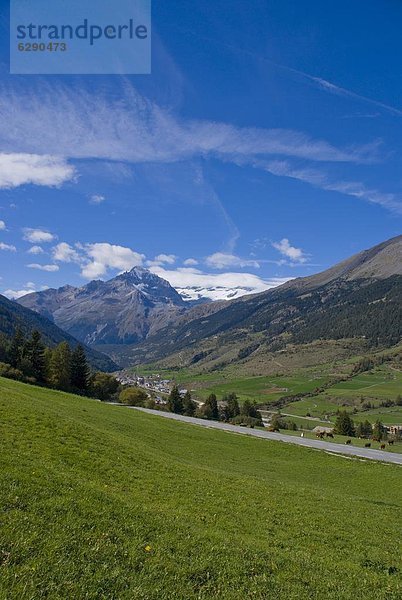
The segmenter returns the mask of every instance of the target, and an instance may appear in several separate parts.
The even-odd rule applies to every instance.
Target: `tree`
[[[24,342],[24,337],[21,329],[17,328],[13,337],[12,338],[10,347],[9,352],[9,361],[12,367],[17,368],[19,367],[22,357],[23,348]]]
[[[347,411],[340,411],[338,413],[334,429],[334,432],[337,434],[346,436],[351,437],[355,437],[355,431],[353,421]]]
[[[45,373],[45,347],[43,343],[41,334],[38,330],[34,330],[29,341],[25,345],[24,357],[29,363],[32,376],[40,383],[44,383],[46,378]]]
[[[186,394],[184,395],[183,402],[183,414],[187,416],[194,416],[197,408],[197,404],[192,400],[191,393],[187,390]]]
[[[248,400],[246,400],[241,408],[240,413],[241,414],[245,416],[249,416],[253,418],[258,418],[256,419],[262,420],[262,418],[261,414],[258,410],[257,408],[257,404]]]
[[[357,425],[356,430],[356,436],[360,438],[369,438],[372,434],[372,427],[371,423],[367,420],[365,422],[361,422]]]
[[[120,393],[119,398],[120,402],[127,405],[132,406],[144,407],[148,399],[146,392],[137,387],[130,387],[125,389]]]
[[[270,422],[270,428],[275,429],[287,429],[286,424],[285,422],[279,413],[273,415]]]
[[[50,384],[57,389],[67,391],[71,390],[71,350],[69,344],[66,342],[62,342],[52,351],[52,355],[50,359],[49,372],[50,370],[49,376]]]
[[[183,406],[183,401],[178,388],[176,384],[172,389],[169,395],[168,400],[167,407],[170,412],[178,414],[183,414],[184,407]]]
[[[203,412],[204,418],[215,420],[219,420],[219,412],[218,407],[217,398],[215,394],[210,394],[210,395],[207,399],[203,407]]]
[[[71,355],[71,384],[72,388],[80,392],[86,393],[88,389],[89,379],[90,370],[87,361],[84,349],[82,345],[78,345],[74,350]]]
[[[101,372],[97,372],[91,376],[89,387],[91,395],[92,396],[100,400],[105,401],[109,400],[116,394],[118,390],[120,385],[116,378],[109,374]]]
[[[224,421],[228,421],[234,418],[240,414],[240,409],[236,394],[233,392],[223,397],[222,402],[223,404],[220,411],[220,418]]]
[[[373,439],[377,439],[379,441],[386,438],[387,437],[386,430],[384,426],[380,420],[377,420],[375,423],[372,431],[372,435]]]

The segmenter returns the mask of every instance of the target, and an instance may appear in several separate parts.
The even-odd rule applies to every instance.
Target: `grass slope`
[[[1,446],[0,451],[0,598],[9,600],[48,599],[109,599],[184,600],[213,598],[239,600],[248,598],[269,599],[398,600],[402,594],[402,563],[401,559],[402,481],[400,467],[333,456],[324,453],[190,426],[98,402],[0,379]]]

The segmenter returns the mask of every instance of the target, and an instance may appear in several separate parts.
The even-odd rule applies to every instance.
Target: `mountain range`
[[[363,251],[319,274],[290,281],[279,287],[257,294],[220,304],[219,309],[209,314],[197,314],[197,307],[151,337],[125,355],[125,361],[132,363],[154,362],[162,360],[164,365],[171,367],[194,366],[212,370],[225,364],[242,363],[251,361],[263,363],[267,355],[279,353],[321,340],[355,340],[365,347],[382,346],[391,346],[400,342],[402,334],[402,236],[398,236],[373,248]],[[337,352],[343,344],[337,343]]]
[[[30,294],[17,301],[23,306],[39,313],[76,338],[109,354],[117,361],[126,364],[161,361],[170,366],[197,366],[212,369],[226,362],[246,362],[258,358],[260,363],[266,353],[281,352],[293,345],[309,344],[319,340],[355,339],[368,346],[397,344],[401,339],[402,315],[402,235],[361,252],[321,273],[307,277],[294,279],[279,287],[257,294],[243,296],[227,301],[202,303],[195,306],[188,302],[166,281],[145,269],[137,267],[108,281],[93,281],[79,288],[69,286]]]
[[[168,282],[140,267],[134,267],[131,271],[123,273],[108,281],[95,280],[80,288],[69,286],[30,294],[23,297],[18,301],[21,305],[34,311],[51,320],[65,331],[89,345],[112,344],[136,344],[177,318],[186,310],[186,304],[180,295]]]

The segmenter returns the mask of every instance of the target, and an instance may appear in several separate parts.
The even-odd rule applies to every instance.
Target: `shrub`
[[[120,393],[119,398],[120,402],[127,405],[131,406],[135,406],[144,407],[148,399],[147,395],[144,391],[139,388],[135,387],[129,387],[131,388],[126,388]]]

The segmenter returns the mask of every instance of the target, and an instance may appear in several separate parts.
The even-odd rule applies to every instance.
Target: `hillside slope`
[[[52,347],[66,340],[72,347],[76,347],[79,341],[62,330],[53,323],[44,317],[0,295],[0,332],[10,337],[19,327],[25,335],[29,335],[32,331],[36,329],[40,331],[46,344]],[[109,357],[91,348],[87,347],[85,349],[87,357],[90,363],[94,368],[105,371],[112,371],[116,370],[117,366]]]
[[[1,568],[0,597],[15,600],[42,597],[83,600],[106,598],[156,600],[186,599],[263,600],[275,599],[399,600],[402,588],[402,552],[399,527],[402,517],[400,467],[332,456],[325,453],[180,424],[124,408],[0,379],[0,422],[5,425],[1,435],[0,468],[0,504],[3,524],[0,530]]]

